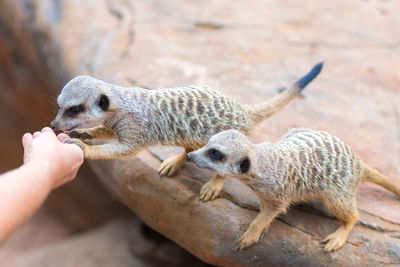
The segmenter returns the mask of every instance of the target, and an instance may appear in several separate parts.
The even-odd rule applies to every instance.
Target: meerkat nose
[[[187,153],[187,161],[190,161],[192,158],[192,153],[190,152],[191,153]]]
[[[53,120],[50,124],[50,128],[54,130],[55,130],[56,126],[55,128],[55,123]]]

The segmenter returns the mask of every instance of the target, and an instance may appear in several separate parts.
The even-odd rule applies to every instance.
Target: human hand
[[[24,165],[30,166],[33,168],[39,168],[43,170],[46,178],[49,183],[50,189],[53,189],[70,181],[75,177],[78,170],[84,160],[83,150],[74,144],[66,144],[65,141],[69,139],[69,136],[63,133],[56,136],[54,132],[49,127],[45,127],[40,132],[38,131],[32,134],[26,133],[22,138],[22,142],[24,149]]]

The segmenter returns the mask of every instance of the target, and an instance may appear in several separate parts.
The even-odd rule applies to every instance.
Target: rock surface
[[[22,163],[23,153],[21,138],[25,132],[33,132],[49,124],[55,114],[56,98],[59,89],[67,80],[66,76],[63,81],[57,73],[61,68],[51,68],[46,62],[53,62],[58,55],[55,51],[42,51],[38,40],[47,40],[45,29],[37,31],[35,25],[30,22],[34,16],[31,2],[0,0],[0,151],[0,173],[15,168]],[[85,164],[80,170],[74,181],[52,192],[45,204],[45,212],[59,220],[68,228],[74,231],[86,230],[99,225],[112,218],[126,214],[127,210],[108,195],[98,181],[89,167]]]
[[[0,245],[0,266],[8,266],[7,262],[16,257],[19,257],[29,250],[57,241],[63,240],[76,231],[77,230],[69,225],[69,224],[57,219],[57,218],[45,210],[45,208],[41,208],[9,237],[6,241]]]
[[[276,89],[298,78],[317,62],[325,60],[325,67],[321,75],[305,91],[306,98],[292,103],[280,113],[259,125],[252,134],[253,141],[276,140],[291,127],[301,126],[329,131],[353,146],[362,159],[400,183],[400,74],[400,27],[399,6],[396,1],[294,1],[179,1],[128,1],[120,0],[98,1],[39,1],[27,0],[21,11],[27,15],[36,51],[61,84],[77,74],[88,74],[107,81],[127,86],[139,86],[150,88],[198,84],[209,84],[245,103],[256,103],[276,94]],[[258,203],[251,191],[237,181],[228,178],[220,199],[205,203],[198,202],[198,194],[202,184],[209,178],[209,174],[189,164],[174,178],[159,177],[156,170],[161,161],[172,150],[156,147],[129,159],[91,162],[91,166],[108,190],[151,227],[172,240],[205,262],[223,266],[308,265],[376,266],[400,264],[400,199],[376,185],[362,184],[358,193],[360,219],[341,250],[328,254],[320,248],[319,240],[338,227],[338,222],[324,213],[318,205],[295,207],[274,221],[261,242],[242,253],[232,251],[233,242],[240,236],[257,213]],[[9,5],[17,5],[9,0]]]
[[[23,255],[5,263],[4,266],[14,267],[33,266],[31,267],[52,266],[74,266],[78,267],[97,266],[99,267],[104,266],[126,267],[130,266],[145,267],[152,267],[153,265],[143,262],[132,256],[130,252],[130,239],[132,230],[132,220],[126,219],[119,219],[111,222],[101,228],[72,237],[66,239],[61,242],[57,242],[50,245],[31,250]]]

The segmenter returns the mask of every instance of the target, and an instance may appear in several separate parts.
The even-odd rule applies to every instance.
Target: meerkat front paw
[[[263,234],[260,234],[253,232],[246,231],[238,240],[235,244],[234,248],[232,248],[236,251],[239,250],[241,251],[246,248],[247,248],[256,243],[259,241],[262,235]]]
[[[77,138],[82,140],[86,140],[93,139],[93,136],[86,132],[81,130],[75,130],[71,132],[70,131],[69,136],[72,138]]]
[[[209,180],[206,184],[204,184],[200,192],[200,194],[199,199],[205,202],[206,201],[213,200],[218,197],[219,194],[222,189],[223,185],[223,181],[217,180],[213,178],[214,179]]]
[[[158,169],[160,175],[171,176],[172,176],[182,168],[186,161],[186,153],[181,153],[181,154],[171,157],[163,161],[161,165],[160,166],[159,171]]]

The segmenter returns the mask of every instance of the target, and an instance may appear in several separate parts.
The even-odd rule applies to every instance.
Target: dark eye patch
[[[222,161],[225,157],[225,155],[219,151],[215,149],[211,149],[209,150],[208,151],[208,155],[210,158],[211,159],[217,161]]]
[[[250,168],[251,164],[250,159],[247,157],[243,158],[239,163],[239,168],[241,173],[243,174],[248,172]]]
[[[64,116],[69,117],[73,117],[80,113],[84,111],[84,108],[82,104],[78,105],[76,105],[69,108],[64,112]]]
[[[106,95],[102,94],[100,97],[99,102],[98,101],[99,106],[103,111],[107,111],[109,107],[110,103],[110,101],[108,97]]]

